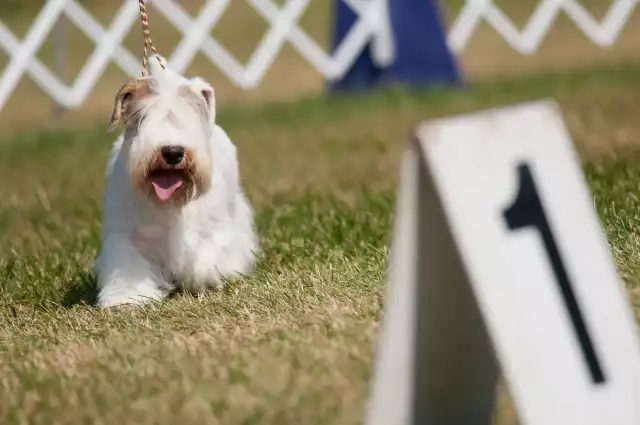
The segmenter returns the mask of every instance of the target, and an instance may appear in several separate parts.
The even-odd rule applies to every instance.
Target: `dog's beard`
[[[136,188],[145,196],[158,205],[167,205],[182,206],[198,198],[209,189],[210,175],[208,168],[194,160],[194,154],[186,149],[184,159],[179,165],[169,166],[162,160],[160,152],[156,152],[146,159],[139,161],[131,168],[132,180]]]

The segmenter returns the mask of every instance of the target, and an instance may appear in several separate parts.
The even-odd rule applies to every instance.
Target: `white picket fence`
[[[209,33],[223,16],[231,0],[207,0],[197,17],[192,18],[179,3],[173,0],[148,0],[149,5],[166,17],[182,34],[182,38],[168,59],[172,67],[181,72],[187,69],[196,54],[200,51],[236,85],[247,90],[257,87],[284,45],[288,42],[321,74],[329,80],[339,79],[346,72],[369,41],[374,40],[374,57],[381,65],[393,60],[392,38],[387,19],[387,0],[344,0],[358,14],[358,20],[334,54],[330,55],[299,26],[297,22],[312,0],[288,0],[282,8],[272,0],[245,0],[268,22],[269,28],[245,67]],[[57,104],[65,108],[76,108],[82,105],[112,59],[127,75],[140,75],[140,59],[121,44],[133,25],[139,25],[138,0],[125,0],[108,28],[104,28],[77,0],[47,0],[23,40],[19,40],[0,19],[0,48],[10,56],[10,60],[0,76],[0,111],[26,72]],[[478,25],[483,20],[490,24],[514,49],[524,54],[534,53],[559,14],[564,12],[591,41],[604,48],[614,43],[640,0],[614,0],[602,23],[598,21],[575,0],[541,0],[527,24],[520,31],[513,23],[491,0],[468,0],[450,29],[447,37],[450,48],[456,54],[464,50]],[[56,23],[63,14],[93,41],[96,47],[70,87],[36,57],[36,53],[52,32]]]

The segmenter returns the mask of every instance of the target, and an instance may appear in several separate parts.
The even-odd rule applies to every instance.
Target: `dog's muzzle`
[[[167,145],[159,148],[149,157],[145,160],[134,164],[131,171],[134,184],[154,202],[163,205],[184,205],[197,198],[209,189],[210,175],[209,166],[197,161],[193,151],[177,145]]]

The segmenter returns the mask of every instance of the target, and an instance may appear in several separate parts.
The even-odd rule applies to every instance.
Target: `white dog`
[[[236,148],[225,132],[215,123],[215,101],[213,88],[201,78],[188,79],[169,69],[163,57],[164,70],[152,56],[149,77],[130,80],[117,94],[110,127],[111,132],[122,118],[125,130],[114,144],[108,167],[104,208],[101,250],[95,266],[98,288],[98,303],[102,308],[165,298],[178,285],[189,292],[199,292],[208,287],[221,287],[225,279],[248,274],[253,268],[257,246],[252,210],[244,195],[240,184]]]

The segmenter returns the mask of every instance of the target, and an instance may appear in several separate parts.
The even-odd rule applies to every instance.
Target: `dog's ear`
[[[110,123],[107,132],[109,134],[113,132],[122,118],[126,124],[127,113],[126,113],[129,106],[133,101],[137,101],[150,94],[150,89],[148,80],[144,79],[138,79],[132,78],[123,85],[116,95]]]
[[[216,105],[215,92],[212,86],[203,79],[198,77],[196,77],[191,79],[190,84],[193,90],[197,92],[202,96],[206,103],[208,110],[208,117],[211,123],[215,123],[216,111]]]
[[[195,90],[191,85],[184,84],[179,87],[178,91],[179,95],[186,99],[192,107],[196,109],[203,118],[208,121],[210,116],[210,113],[207,100],[202,94]]]

